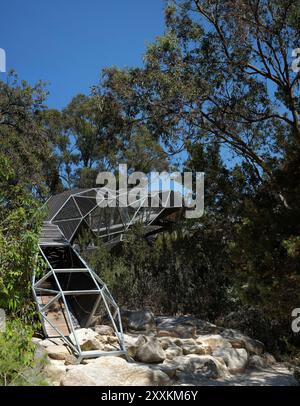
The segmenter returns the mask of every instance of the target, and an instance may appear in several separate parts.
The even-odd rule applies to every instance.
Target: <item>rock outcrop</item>
[[[137,350],[134,357],[136,361],[147,363],[159,363],[164,361],[166,357],[165,352],[162,347],[158,339],[154,337],[141,336],[137,343]]]
[[[132,311],[126,310],[122,310],[122,318],[124,326],[128,331],[142,333],[156,332],[156,325],[154,316],[152,312],[148,310]]]
[[[89,385],[96,386],[116,386],[120,385],[125,386],[157,386],[170,385],[171,381],[167,374],[160,370],[153,370],[145,365],[138,365],[129,363],[125,360],[119,357],[108,356],[106,357],[98,358],[91,363],[70,368],[62,378],[60,384],[63,386],[85,386]]]
[[[123,357],[107,356],[94,359],[88,359],[79,364],[77,359],[70,352],[69,348],[59,339],[43,340],[34,339],[35,344],[47,354],[49,359],[44,371],[50,383],[65,386],[103,385],[107,386],[116,385],[143,385],[147,386],[160,385],[255,385],[298,385],[290,370],[277,363],[273,356],[265,352],[263,343],[247,336],[236,330],[222,328],[189,316],[185,317],[160,317],[153,321],[153,316],[150,311],[127,313],[127,330],[124,336],[127,353],[127,358]],[[110,327],[105,325],[99,325],[89,329],[80,329],[76,331],[77,340],[83,350],[91,350],[112,351],[118,347],[118,341]],[[70,334],[70,339],[75,343],[75,337]]]

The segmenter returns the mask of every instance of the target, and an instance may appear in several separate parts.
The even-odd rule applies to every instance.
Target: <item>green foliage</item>
[[[14,172],[13,183],[19,183],[30,188],[40,195],[45,195],[47,192],[47,185],[45,181],[45,176],[48,170],[47,166],[49,165],[53,157],[50,140],[42,122],[42,114],[45,108],[44,101],[46,97],[47,93],[42,82],[38,82],[35,86],[31,86],[25,81],[19,81],[17,75],[13,72],[8,75],[7,83],[0,80],[0,154],[4,156],[11,162],[13,162]]]
[[[126,237],[124,244],[109,252],[105,247],[100,245],[95,251],[87,251],[85,255],[90,265],[108,285],[121,306],[129,308],[150,308],[157,314],[180,314],[191,313],[213,321],[218,315],[226,313],[231,304],[228,295],[228,279],[226,275],[228,264],[224,261],[226,248],[222,241],[222,237],[220,233],[217,239],[215,235],[196,234],[192,237],[184,234],[180,230],[164,234],[150,244],[143,236],[142,226],[136,226]],[[179,228],[186,228],[183,223]]]
[[[287,252],[289,257],[296,258],[300,258],[300,236],[292,236],[286,240],[284,240],[282,244],[284,248],[285,248]]]
[[[10,180],[14,178],[15,174],[9,161],[0,156],[0,268],[0,307],[4,309],[10,315],[21,317],[24,320],[32,320],[35,314],[31,291],[31,278],[33,270],[36,265],[36,258],[38,247],[38,238],[42,214],[39,210],[39,203],[19,184],[10,183]]]
[[[31,341],[33,332],[31,327],[26,326],[21,321],[17,320],[7,322],[6,327],[6,331],[0,333],[0,386],[21,386],[44,385],[45,382],[39,372],[44,362],[36,360],[35,355],[36,347]],[[35,369],[33,374],[33,368]]]

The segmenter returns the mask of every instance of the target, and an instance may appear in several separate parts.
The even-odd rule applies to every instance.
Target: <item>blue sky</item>
[[[33,83],[40,79],[51,83],[47,86],[50,92],[47,104],[52,108],[61,108],[67,105],[73,96],[81,92],[88,93],[90,86],[97,83],[102,68],[109,66],[116,65],[121,67],[141,65],[147,42],[153,41],[157,35],[161,35],[164,30],[163,12],[165,0],[61,0],[2,0],[0,7],[0,48],[6,49],[7,69],[14,68],[21,78]],[[5,79],[5,74],[0,73],[0,79]]]

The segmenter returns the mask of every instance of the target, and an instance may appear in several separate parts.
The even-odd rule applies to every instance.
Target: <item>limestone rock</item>
[[[40,345],[43,340],[40,338],[36,337],[32,337],[31,341],[32,341],[33,344],[38,345],[39,344]]]
[[[228,371],[225,365],[217,359],[209,355],[193,355],[189,355],[176,357],[172,360],[167,360],[163,363],[177,368],[177,375],[182,372],[187,373],[200,374],[204,377],[214,379],[221,377],[228,377],[229,375]]]
[[[195,345],[197,344],[195,339],[191,338],[176,338],[178,339],[173,339],[173,343],[181,347],[185,346],[190,345],[190,346]]]
[[[141,362],[150,363],[155,363],[162,362],[166,357],[165,353],[158,339],[154,337],[142,336],[135,337],[125,334],[124,338],[127,354],[134,359]]]
[[[136,344],[137,348],[134,359],[141,362],[150,363],[158,363],[163,361],[166,357],[165,353],[158,339],[154,337],[140,336]]]
[[[136,332],[146,332],[155,331],[156,329],[156,325],[153,313],[152,312],[148,310],[132,311],[127,310],[123,310],[122,313],[122,319],[125,326],[128,330]]]
[[[196,326],[189,322],[183,322],[185,321],[180,322],[178,319],[174,318],[161,318],[157,325],[157,335],[161,337],[166,336],[181,338],[192,338],[196,336]]]
[[[276,360],[275,359],[271,354],[265,353],[261,355],[254,354],[249,356],[249,367],[260,369],[262,369],[267,368],[276,364]]]
[[[54,345],[45,347],[46,349],[46,351],[49,357],[56,360],[65,360],[68,355],[70,355],[70,351],[69,350],[66,346],[60,345]]]
[[[114,329],[111,327],[107,325],[98,325],[94,327],[95,332],[99,335],[109,336],[113,336],[114,334]]]
[[[193,316],[178,316],[174,317],[157,317],[156,321],[158,333],[161,337],[164,336],[169,336],[181,338],[192,338],[198,335],[203,334],[214,334],[219,333],[222,329],[213,324],[204,321],[197,318]]]
[[[64,341],[62,339],[56,338],[46,338],[48,339],[40,340],[37,344],[43,347],[47,347],[55,345],[64,345]]]
[[[66,375],[63,376],[60,382],[61,387],[62,386],[97,386],[96,380],[91,377],[82,370],[78,369],[81,367],[78,367],[78,368],[67,371]]]
[[[166,364],[162,363],[163,364],[150,364],[148,365],[151,369],[156,371],[157,370],[161,371],[167,375],[170,379],[174,379],[175,378],[177,369],[176,366]]]
[[[157,337],[170,337],[179,338],[181,335],[176,331],[175,330],[173,331],[161,329],[158,329],[157,332]]]
[[[169,338],[171,337],[158,337],[158,339],[163,349],[165,350],[169,347],[173,346],[174,344],[177,345]]]
[[[71,354],[70,354],[66,356],[65,360],[65,364],[66,366],[71,365],[79,365],[80,363],[77,357]]]
[[[55,386],[59,385],[60,382],[63,377],[66,373],[66,366],[64,365],[64,361],[50,359],[44,368],[43,373],[46,377],[47,381]]]
[[[124,334],[124,340],[126,349],[129,356],[130,357],[135,358],[136,353],[138,348],[139,343],[138,341],[140,336],[136,337],[126,334]]]
[[[231,343],[233,347],[238,348],[244,348],[251,354],[261,355],[263,353],[264,349],[264,344],[261,342],[255,339],[253,339],[243,334],[236,330],[230,329],[226,329],[221,333],[222,337],[223,337]]]
[[[103,348],[103,351],[106,352],[116,351],[119,350],[119,347],[115,345],[109,344],[105,344]]]
[[[118,344],[118,338],[116,336],[106,335],[98,335],[96,339],[96,340],[105,345],[106,344],[112,344],[110,345]]]
[[[98,339],[98,337],[101,337],[96,332],[91,329],[81,328],[83,329],[79,329],[75,330],[75,334],[77,339],[77,341],[83,351],[99,350],[103,350],[103,345]],[[73,332],[69,337],[71,341],[76,345],[76,341]]]
[[[108,356],[98,358],[92,363],[75,367],[68,371],[61,381],[61,386],[67,386],[71,385],[78,386],[92,385],[103,386],[135,386],[148,386],[167,385],[171,383],[170,379],[165,373],[160,370],[153,370],[147,366],[140,366],[128,363],[123,359],[119,357],[112,357]]]
[[[254,354],[255,355],[251,355],[249,358],[248,366],[252,368],[262,369],[266,367],[267,366],[265,361],[264,358],[258,355]]]
[[[211,355],[212,351],[211,347],[206,344],[203,344],[199,342],[197,343],[195,339],[189,338],[185,339],[181,338],[167,337],[158,337],[159,340],[163,349],[170,354],[171,357],[166,356],[170,359],[174,353],[175,357],[174,350],[176,347],[180,347],[182,349],[181,353],[176,356],[183,355],[191,354],[206,355]],[[173,351],[167,351],[170,347]]]
[[[182,347],[183,354],[186,355],[191,354],[206,355],[210,355],[212,354],[212,350],[210,346],[205,344],[194,344],[196,345],[190,344],[184,344]]]
[[[172,358],[177,357],[183,355],[183,351],[181,347],[180,347],[175,344],[172,345],[167,347],[167,349],[165,351],[165,355],[167,359],[174,359]]]
[[[212,350],[219,347],[224,348],[231,348],[232,346],[230,342],[222,337],[221,335],[201,335],[196,339],[197,344],[201,344],[206,345],[212,348]]]
[[[213,351],[213,356],[223,358],[227,366],[229,371],[232,373],[240,373],[244,372],[245,368],[247,367],[248,361],[248,354],[246,350],[242,348],[237,349],[235,348],[218,348]]]

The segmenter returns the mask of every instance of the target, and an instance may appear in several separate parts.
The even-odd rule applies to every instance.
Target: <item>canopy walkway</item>
[[[33,273],[32,287],[37,307],[41,317],[43,329],[45,336],[50,338],[59,337],[65,341],[79,358],[92,358],[104,355],[125,354],[125,349],[122,325],[119,308],[110,293],[106,285],[83,259],[74,247],[73,243],[82,230],[88,229],[94,234],[103,239],[108,247],[118,244],[132,225],[139,221],[144,225],[144,236],[150,236],[164,229],[167,222],[173,221],[174,210],[160,207],[151,209],[142,206],[125,208],[111,207],[102,208],[98,206],[96,197],[97,189],[84,190],[68,191],[52,197],[47,201],[48,216],[43,226],[39,241],[39,250],[42,266]],[[113,328],[119,344],[119,349],[110,352],[96,351],[82,351],[75,331],[80,328],[87,328],[96,324],[110,324]]]

